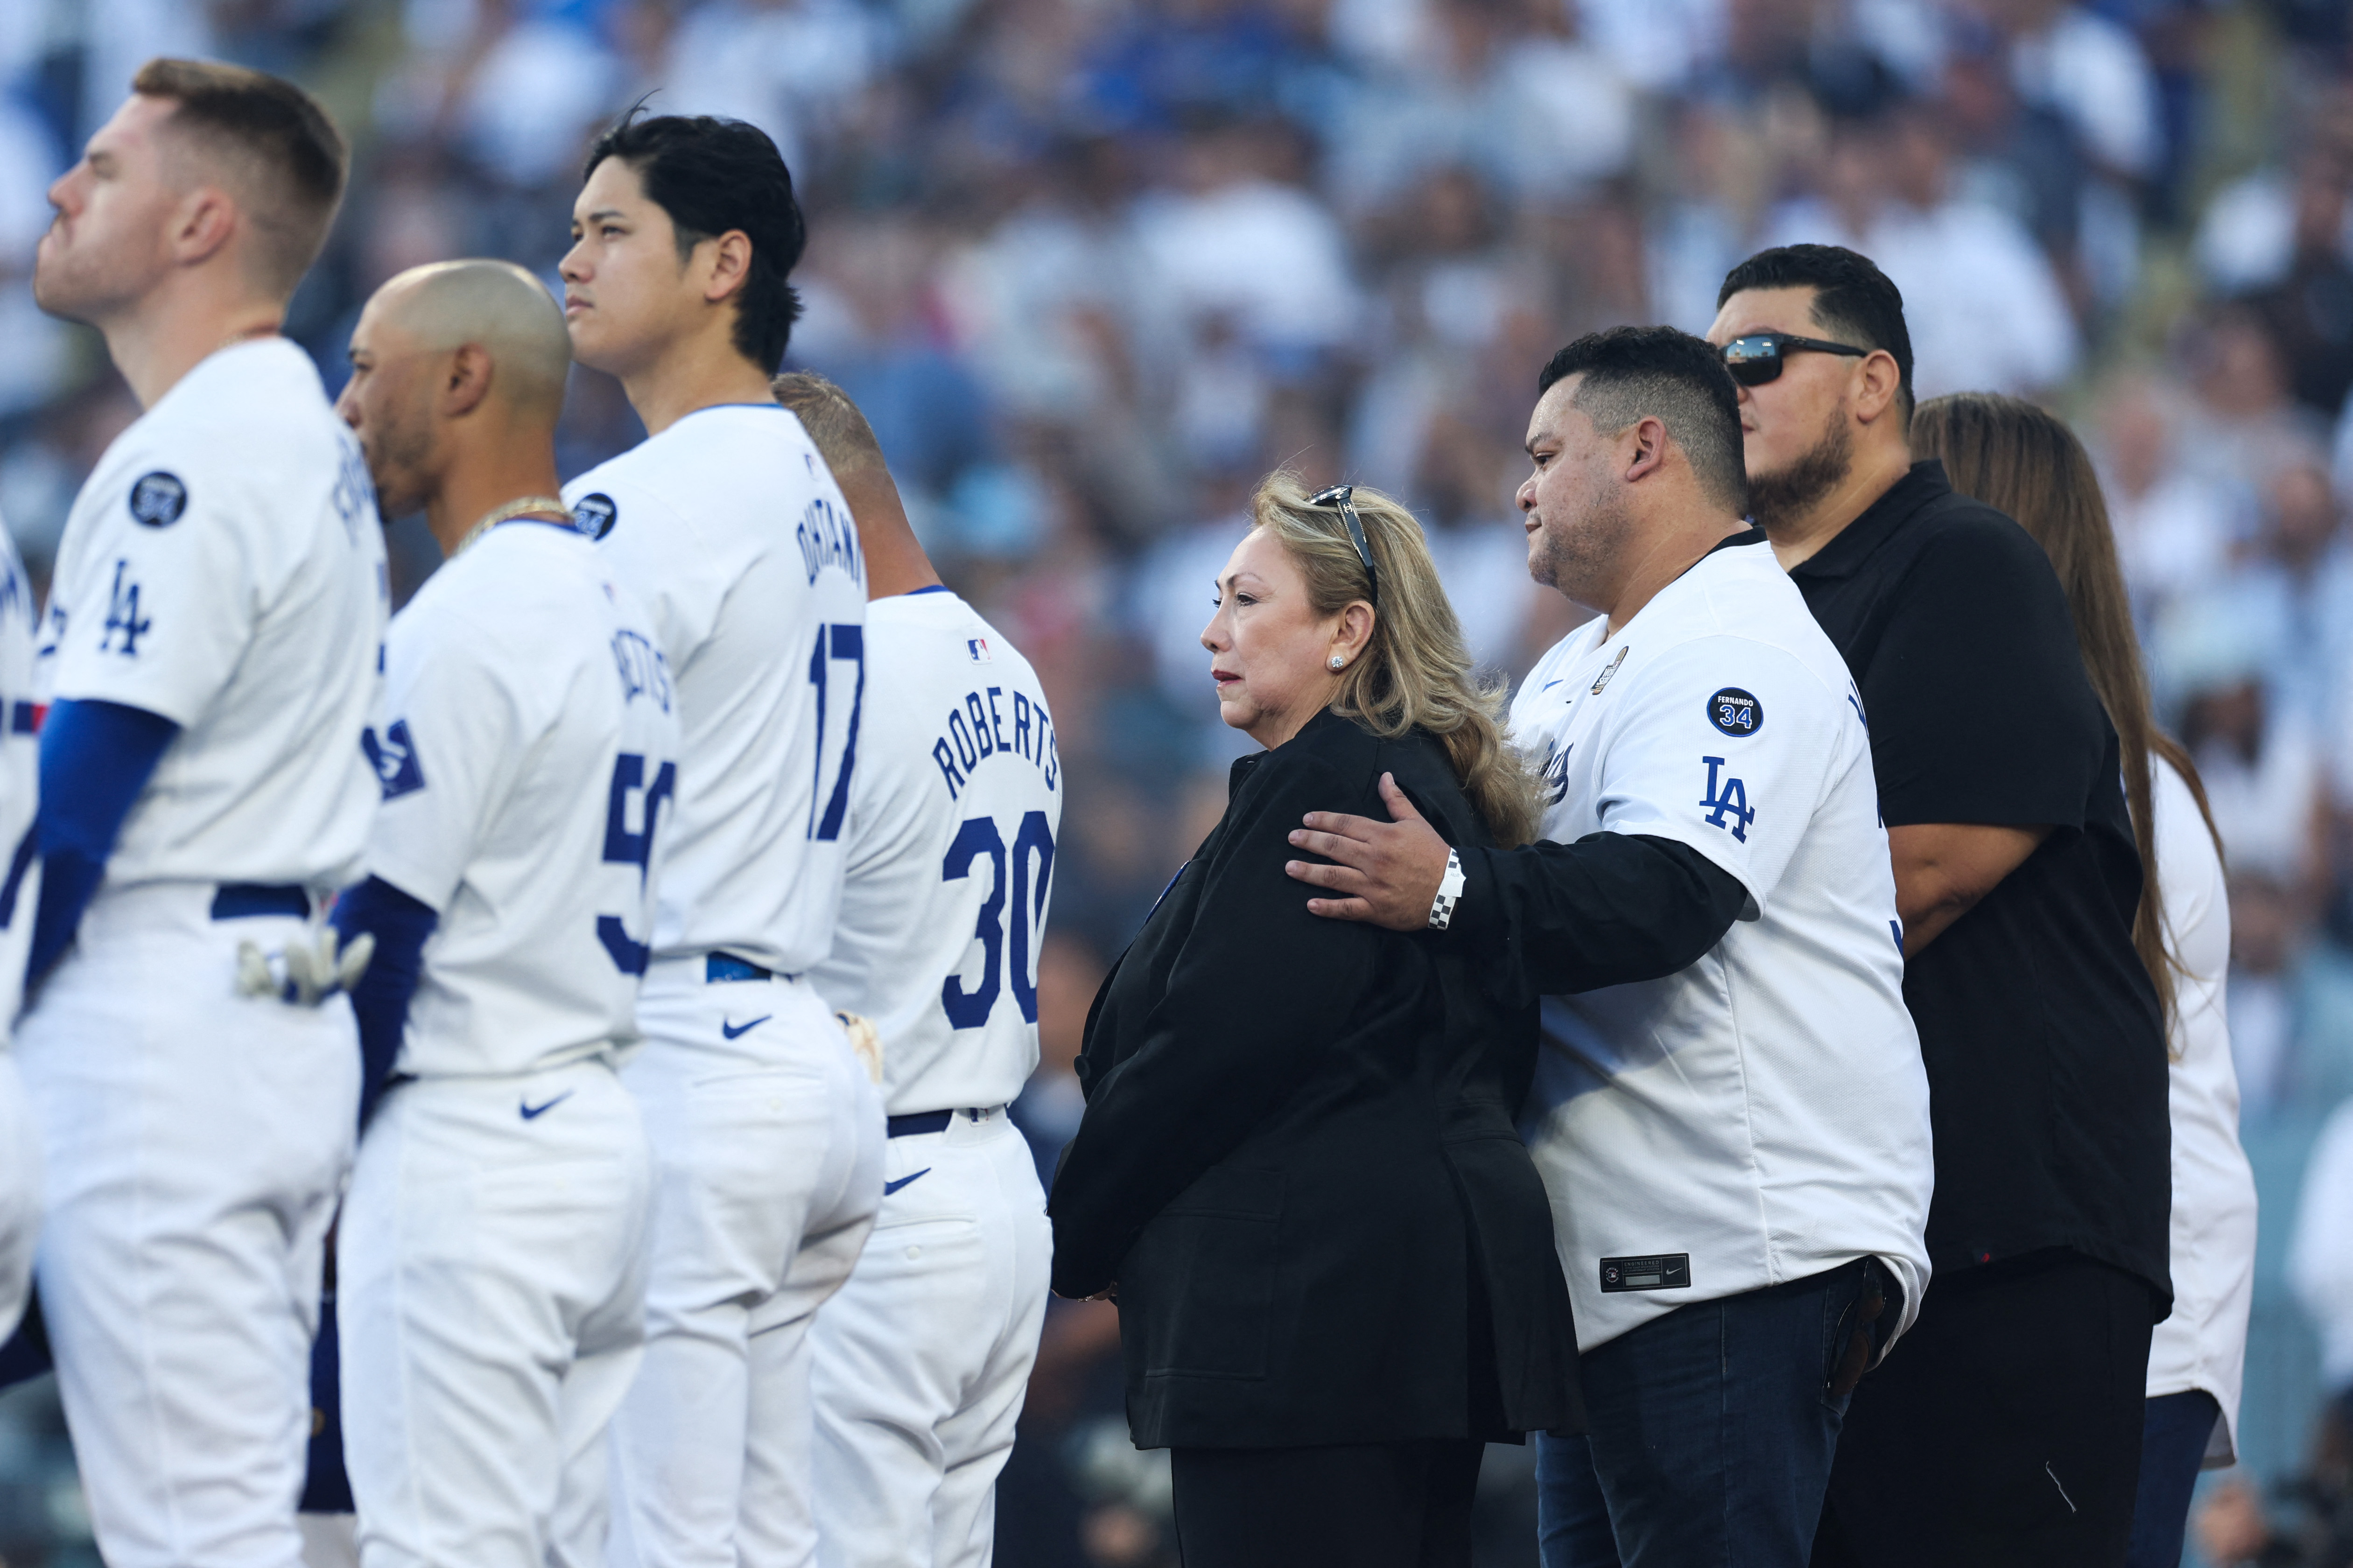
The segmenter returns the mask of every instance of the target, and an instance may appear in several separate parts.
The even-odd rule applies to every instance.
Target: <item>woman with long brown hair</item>
[[[1941,457],[1953,487],[2013,516],[2045,549],[2067,594],[2086,671],[2119,736],[2125,788],[2145,876],[2133,937],[2164,1008],[2168,1039],[2173,1196],[2170,1233],[2174,1310],[2152,1337],[2140,1479],[2128,1568],[2172,1568],[2179,1560],[2191,1488],[2200,1468],[2232,1463],[2255,1240],[2255,1197],[2250,1167],[2237,1140],[2238,1095],[2222,1001],[2230,929],[2220,846],[2195,766],[2184,748],[2157,727],[2106,508],[2089,456],[2065,422],[2032,405],[1992,394],[1957,394],[1922,404],[1910,428],[1915,458]]]

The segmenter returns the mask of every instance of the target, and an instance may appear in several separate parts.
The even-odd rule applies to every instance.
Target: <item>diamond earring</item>
[[[1329,663],[1331,668],[1336,671],[1344,668],[1345,661],[1342,656],[1335,655],[1330,659]]]

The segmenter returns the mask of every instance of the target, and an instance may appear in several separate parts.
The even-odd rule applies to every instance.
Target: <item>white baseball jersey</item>
[[[1670,977],[1545,999],[1541,1058],[1522,1129],[1552,1198],[1558,1245],[1585,1351],[1680,1306],[1804,1278],[1869,1253],[1885,1259],[1905,1290],[1906,1327],[1929,1275],[1924,1232],[1933,1178],[1926,1076],[1905,999],[1895,892],[1861,703],[1843,661],[1762,539],[1753,532],[1716,549],[1653,598],[1613,637],[1599,617],[1569,635],[1537,664],[1512,705],[1514,739],[1545,763],[1544,837],[1565,844],[1598,831],[1652,836],[1687,845],[1741,882],[1748,906],[1712,952]]]
[[[517,520],[494,528],[429,578],[390,626],[385,732],[377,743],[384,800],[367,841],[366,869],[433,908],[440,919],[427,943],[397,1068],[415,1076],[532,1073],[600,1054],[634,1037],[635,994],[646,965],[668,805],[678,788],[678,731],[670,672],[646,616],[594,546],[570,528]]]
[[[829,951],[846,859],[844,837],[866,692],[864,563],[846,502],[795,415],[765,403],[705,407],[570,483],[564,491],[583,532],[599,540],[616,573],[646,606],[675,680],[682,734],[676,815],[658,896],[652,951],[665,959],[723,950],[784,973],[806,973]]]
[[[885,1105],[892,1114],[1004,1105],[1017,1095],[1038,1062],[1036,963],[1046,918],[1062,795],[1055,732],[1038,679],[1027,660],[958,596],[940,587],[871,603],[866,630],[870,690],[848,823],[849,870],[831,954],[809,977],[832,1005],[872,1019],[884,1041]]]
[[[4,1040],[21,1004],[24,975],[39,892],[40,870],[33,837],[38,790],[37,733],[42,708],[36,697],[36,623],[39,610],[20,557],[4,523],[0,523],[0,1040]]]
[[[111,444],[79,495],[61,541],[44,631],[40,700],[102,700],[154,712],[181,726],[124,824],[105,871],[108,888],[166,881],[301,884],[322,890],[348,882],[356,866],[378,792],[361,739],[374,715],[388,597],[385,551],[367,469],[355,439],[332,411],[311,363],[295,344],[272,337],[218,350],[186,374]]]

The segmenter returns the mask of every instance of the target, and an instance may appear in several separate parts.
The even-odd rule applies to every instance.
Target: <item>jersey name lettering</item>
[[[1001,753],[1018,756],[1039,768],[1048,790],[1058,789],[1059,762],[1057,741],[1046,709],[1018,689],[1009,694],[1009,708],[1004,688],[992,686],[966,693],[962,705],[950,709],[943,736],[933,745],[932,754],[955,799],[979,762]]]
[[[828,499],[820,494],[808,502],[796,534],[808,582],[813,584],[822,568],[832,564],[862,586],[865,579],[854,528],[834,510]]]
[[[671,710],[671,685],[665,656],[644,637],[626,628],[615,633],[611,646],[626,701],[647,695],[666,713]]]

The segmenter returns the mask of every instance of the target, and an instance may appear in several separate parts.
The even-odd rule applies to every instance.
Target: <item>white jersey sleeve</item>
[[[886,1108],[892,1115],[1002,1105],[1016,1096],[1038,1062],[1036,967],[1048,910],[1062,797],[1056,731],[1039,680],[1028,661],[958,596],[940,588],[874,601],[867,619],[868,703],[848,822],[849,869],[831,953],[809,978],[830,1004],[873,1019],[883,1039]]]
[[[1809,829],[1831,777],[1859,765],[1867,742],[1860,716],[1797,658],[1781,648],[1738,635],[1695,637],[1677,644],[1633,669],[1611,724],[1600,736],[1595,807],[1603,830],[1671,839],[1694,848],[1741,882],[1750,897],[1743,919],[1757,918]]]
[[[47,697],[111,701],[157,713],[181,727],[121,833],[107,875],[115,885],[165,879],[338,885],[348,878],[364,839],[375,790],[360,740],[374,713],[388,592],[383,541],[364,460],[352,435],[333,416],[309,360],[294,345],[274,340],[223,350],[198,365],[112,444],[79,495],[61,543],[44,634]]]
[[[38,797],[37,731],[41,709],[35,696],[35,604],[31,585],[5,524],[0,522],[0,1040],[4,1040],[22,1001],[22,987],[39,891],[40,868],[32,835]]]
[[[437,911],[398,1067],[418,1076],[533,1072],[607,1050],[634,1035],[634,995],[646,963],[667,805],[676,791],[677,731],[669,672],[646,618],[587,542],[564,528],[520,521],[500,526],[435,575],[393,624],[388,653],[386,730],[380,739],[384,798],[368,841],[367,869]]]
[[[845,501],[796,416],[774,404],[705,407],[565,487],[581,531],[597,539],[617,575],[647,605],[677,685],[681,742],[677,820],[656,913],[655,954],[665,959],[723,951],[785,974],[812,970],[830,949],[846,860],[842,836],[860,756],[859,731],[867,710],[865,566]]]

